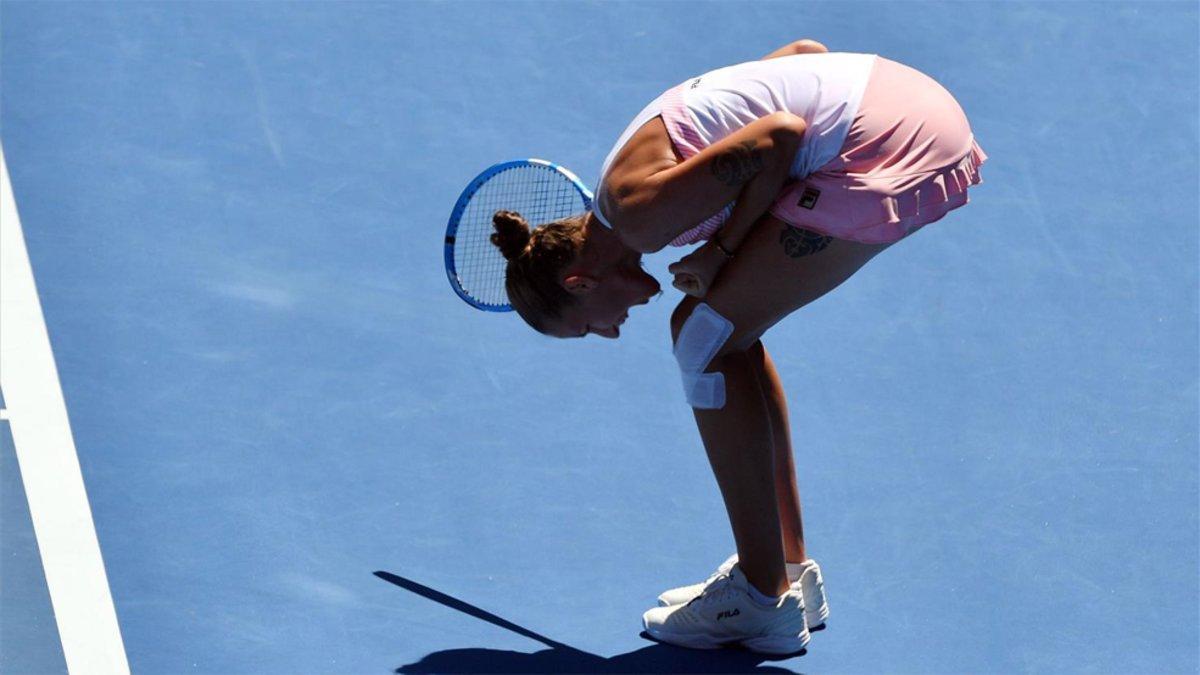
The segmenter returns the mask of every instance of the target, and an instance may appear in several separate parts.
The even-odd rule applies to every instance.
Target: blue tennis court
[[[1200,267],[1200,7],[1194,2],[567,2],[57,3],[0,1],[0,134],[4,162],[0,294],[0,673],[1132,672],[1187,673],[1200,669],[1200,325],[1197,271]],[[885,251],[841,287],[772,328],[764,338],[786,387],[808,551],[822,566],[832,614],[803,654],[774,659],[743,650],[696,651],[647,640],[639,621],[663,589],[701,581],[735,549],[728,519],[673,360],[669,317],[681,298],[666,268],[690,249],[666,249],[643,260],[667,292],[631,314],[619,340],[557,340],[535,333],[515,315],[474,311],[450,289],[442,259],[447,216],[467,181],[497,161],[534,156],[557,161],[594,186],[606,152],[637,111],[666,88],[721,66],[753,60],[797,38],[816,38],[834,51],[878,54],[926,72],[956,96],[989,158],[969,204]]]

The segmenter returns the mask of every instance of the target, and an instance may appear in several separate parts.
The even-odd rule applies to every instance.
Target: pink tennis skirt
[[[978,169],[988,158],[975,140],[964,112],[950,93],[930,77],[914,69],[877,56],[860,105],[839,156],[806,177],[787,185],[770,209],[771,214],[789,224],[836,238],[874,244],[894,242],[969,202],[967,187],[983,183]]]

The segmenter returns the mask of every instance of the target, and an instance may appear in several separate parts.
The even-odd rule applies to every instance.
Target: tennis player
[[[673,86],[644,108],[617,140],[602,167],[592,210],[531,230],[518,213],[496,212],[492,240],[507,258],[506,289],[513,308],[537,331],[556,337],[618,336],[630,309],[661,292],[658,282],[640,267],[641,256],[667,247],[704,243],[668,268],[684,297],[672,315],[671,332],[685,390],[729,516],[737,550],[707,581],[666,591],[642,619],[647,633],[663,642],[706,649],[736,642],[758,652],[785,654],[803,650],[811,630],[823,627],[829,611],[819,567],[805,549],[785,394],[761,336],[781,319],[830,292],[890,245],[968,202],[967,187],[981,183],[979,167],[986,159],[959,104],[940,84],[917,70],[874,54],[832,53],[815,40],[798,40],[756,61],[720,68]]]

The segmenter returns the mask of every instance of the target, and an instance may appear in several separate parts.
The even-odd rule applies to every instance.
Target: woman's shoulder
[[[619,228],[621,223],[620,206],[623,200],[635,192],[639,182],[660,171],[671,168],[684,160],[671,141],[661,116],[654,116],[646,121],[632,134],[615,155],[603,174],[595,192],[595,200],[603,211],[601,220],[611,227]]]

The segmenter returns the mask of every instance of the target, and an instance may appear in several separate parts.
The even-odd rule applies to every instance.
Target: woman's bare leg
[[[777,489],[774,435],[766,392],[776,387],[763,388],[756,373],[766,372],[765,350],[753,348],[763,333],[782,318],[837,287],[887,245],[864,245],[795,231],[773,217],[765,216],[741,245],[736,258],[729,262],[703,301],[734,324],[734,332],[706,371],[724,373],[727,403],[720,409],[692,409],[727,510],[739,552],[740,565],[749,582],[765,594],[778,595],[788,587],[784,565],[785,554]],[[671,319],[674,340],[685,321],[700,300],[689,296],[682,301]]]
[[[784,556],[787,563],[800,563],[807,559],[803,533],[802,512],[796,477],[786,398],[779,375],[769,354],[760,340],[754,348],[762,350],[762,359],[752,360],[757,365],[761,365],[756,374],[767,405],[768,416],[770,420],[774,462],[774,484],[781,529]]]
[[[775,596],[784,593],[788,587],[784,563],[783,541],[776,498],[773,442],[767,405],[755,371],[760,367],[753,362],[762,356],[750,350],[730,353],[718,358],[720,372],[725,373],[726,405],[720,409],[692,409],[708,456],[721,492],[730,521],[739,556],[740,565],[748,581],[765,594]]]

